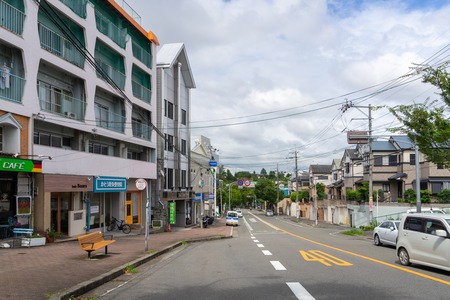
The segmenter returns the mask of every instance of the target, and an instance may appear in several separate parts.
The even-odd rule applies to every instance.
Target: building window
[[[165,189],[173,189],[174,187],[174,180],[173,176],[174,172],[173,172],[174,170],[170,168],[166,168],[165,171]]]
[[[109,107],[106,106],[98,103],[95,103],[95,113],[96,121],[97,125],[104,128],[108,128],[109,124]]]
[[[389,155],[389,166],[395,166],[399,163],[397,163],[397,157],[398,159],[397,155]]]
[[[66,147],[70,148],[71,146],[71,139],[67,137],[61,137],[61,136],[48,133],[40,132],[34,132],[34,144],[55,147],[59,148]]]
[[[168,151],[173,152],[173,136],[168,134],[165,134],[165,150]]]
[[[383,156],[379,155],[375,155],[374,158],[374,166],[382,166],[383,164]]]
[[[385,192],[389,192],[390,190],[390,184],[386,183],[383,183],[383,191]]]
[[[181,170],[181,187],[182,189],[186,189],[187,183],[186,185],[187,181],[187,171],[185,170]]]
[[[164,116],[170,118],[168,119],[173,119],[173,115],[174,111],[173,103],[167,100],[164,100],[164,107],[165,109]]]
[[[415,154],[410,154],[410,165],[415,165],[416,163],[415,164],[416,159],[415,158]]]
[[[186,110],[182,109],[181,112],[181,121],[182,125],[186,125],[187,123],[187,114]]]
[[[181,153],[182,155],[186,155],[187,151],[187,144],[186,140],[182,139],[181,142]]]
[[[345,163],[345,173],[348,174],[350,173],[350,163]]]
[[[141,157],[142,153],[140,152],[132,151],[128,151],[127,154],[127,158],[130,159],[137,160],[141,160]]]
[[[335,173],[333,175],[333,179],[335,182],[338,178],[338,175],[339,174]]]
[[[319,175],[318,178],[318,180],[328,180],[328,176],[326,175]]]
[[[104,155],[109,155],[109,146],[104,144],[89,142],[89,152],[92,153]]]

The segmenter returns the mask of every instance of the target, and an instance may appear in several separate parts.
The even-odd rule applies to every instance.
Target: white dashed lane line
[[[270,262],[273,266],[275,269],[275,270],[279,271],[286,270],[286,268],[278,261],[270,261]]]
[[[288,282],[286,283],[297,298],[297,299],[302,300],[315,300],[315,298],[298,282]]]

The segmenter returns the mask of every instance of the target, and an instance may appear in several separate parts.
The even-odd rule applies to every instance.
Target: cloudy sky
[[[259,171],[264,168],[269,172],[277,168],[291,173],[295,170],[293,156],[297,153],[299,169],[307,169],[310,164],[331,164],[334,158],[341,158],[345,148],[355,147],[347,144],[346,134],[347,130],[368,130],[368,105],[380,108],[372,111],[374,136],[390,135],[387,129],[399,124],[387,109],[397,105],[423,102],[427,97],[438,98],[431,86],[421,82],[421,78],[413,68],[415,64],[437,65],[447,60],[450,53],[450,1],[426,0],[371,0],[225,0],[125,0],[141,15],[141,25],[156,34],[161,44],[185,43],[196,86],[192,93],[192,134],[207,136],[220,155],[220,163],[234,171]],[[352,103],[354,107],[341,109],[347,103]]]

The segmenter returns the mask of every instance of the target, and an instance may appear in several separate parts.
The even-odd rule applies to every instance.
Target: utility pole
[[[279,207],[278,209],[279,197],[279,180],[278,175],[279,177],[278,168],[278,164],[277,162],[276,178],[276,184],[277,198],[276,211],[277,209],[276,213],[278,216]]]
[[[295,164],[295,176],[296,188],[295,186],[296,194],[296,218],[299,218],[298,205],[298,171],[298,165],[297,161],[298,161],[297,156],[297,152],[296,148],[294,152]],[[291,158],[293,157],[289,157],[287,158]]]
[[[368,161],[367,161],[369,181],[369,224],[373,223],[372,222],[373,216],[373,165],[372,142],[372,113],[373,108],[370,104],[367,106],[356,106],[351,103],[347,101],[342,107],[341,109],[344,113],[349,107],[354,107],[361,111],[361,112],[367,116],[369,124],[368,125],[369,129],[368,130],[368,142],[367,155]],[[368,108],[368,114],[366,114],[359,108]]]

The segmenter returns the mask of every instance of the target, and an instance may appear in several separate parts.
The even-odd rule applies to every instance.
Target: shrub
[[[450,203],[450,190],[448,189],[443,189],[437,196],[438,202],[441,203]]]

